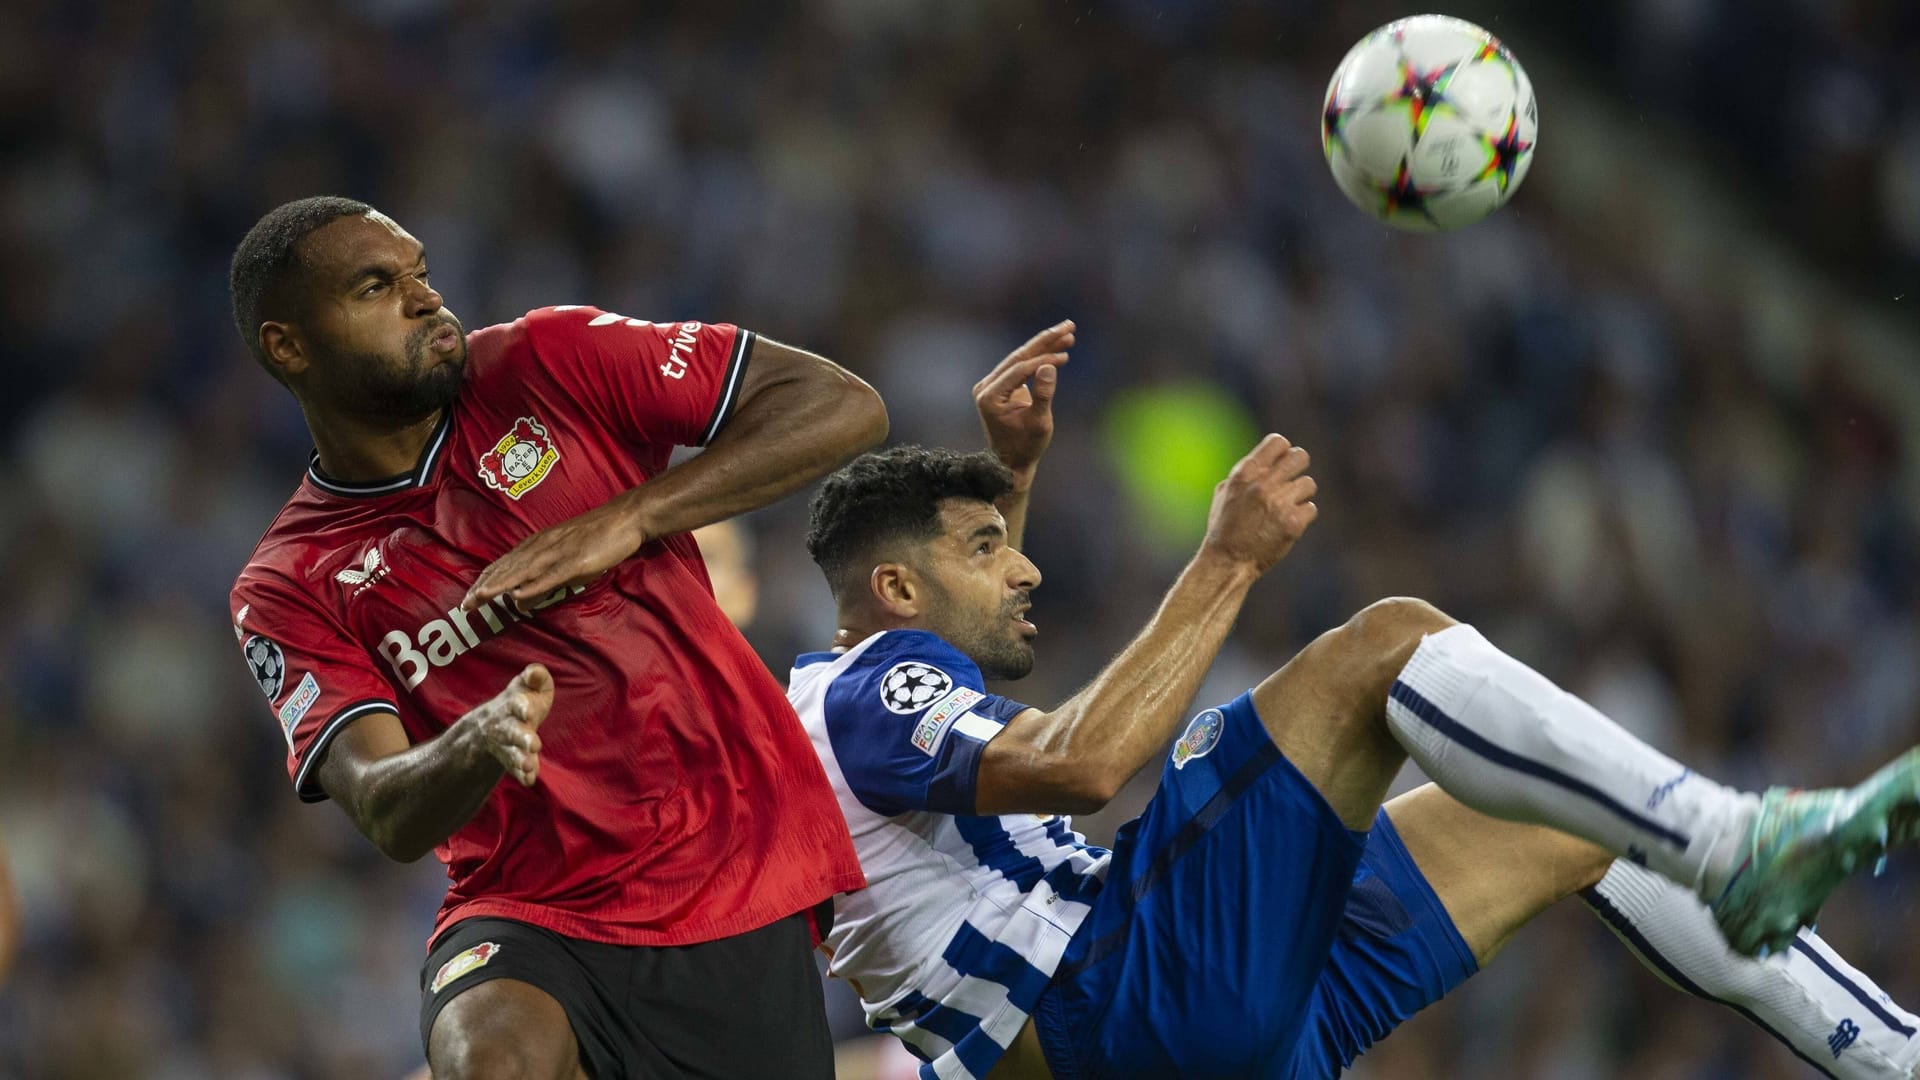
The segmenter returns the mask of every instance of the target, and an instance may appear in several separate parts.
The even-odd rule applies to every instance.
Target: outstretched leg
[[[1815,1068],[1838,1078],[1908,1078],[1920,1073],[1920,1018],[1900,1007],[1866,976],[1853,968],[1810,929],[1802,929],[1782,955],[1759,961],[1730,950],[1710,912],[1693,894],[1638,866],[1617,860],[1600,883],[1581,893],[1581,898],[1649,969],[1670,985],[1698,997],[1725,1005],[1782,1042]]]
[[[1349,929],[1330,957],[1312,1047],[1295,1076],[1327,1076],[1461,980],[1432,959],[1449,951],[1449,928],[1421,915],[1427,896],[1437,898],[1459,939],[1483,967],[1521,927],[1555,903],[1577,893],[1650,969],[1670,985],[1732,1009],[1823,1072],[1846,1080],[1911,1076],[1920,1060],[1919,1020],[1901,1008],[1809,931],[1803,931],[1788,956],[1761,962],[1730,951],[1704,904],[1690,892],[1584,841],[1538,826],[1510,823],[1475,812],[1431,784],[1392,800],[1385,808],[1397,845],[1415,869],[1396,864],[1397,853],[1368,851],[1362,865],[1392,887],[1398,919],[1356,917],[1352,909],[1367,905],[1359,889],[1350,903]]]
[[[1403,759],[1409,755],[1442,787],[1468,806],[1502,819],[1546,825],[1642,863],[1716,905],[1716,917],[1736,949],[1748,953],[1787,946],[1843,877],[1896,844],[1920,839],[1920,751],[1914,751],[1853,790],[1753,795],[1716,784],[1642,742],[1581,701],[1494,647],[1481,634],[1415,599],[1381,600],[1319,639],[1255,691],[1255,703],[1274,740],[1350,828],[1364,829]]]
[[[1323,634],[1252,691],[1254,703],[1270,737],[1289,761],[1307,778],[1348,828],[1361,831],[1370,828],[1390,785],[1409,755],[1383,720],[1388,706],[1388,691],[1425,636],[1457,625],[1452,619],[1422,601],[1394,599],[1373,604],[1337,628]]]

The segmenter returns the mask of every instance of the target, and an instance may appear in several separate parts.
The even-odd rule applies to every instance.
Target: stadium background
[[[233,573],[298,477],[309,444],[292,401],[249,363],[227,317],[226,258],[253,218],[285,199],[324,191],[369,198],[427,241],[439,288],[471,327],[554,302],[589,302],[637,316],[732,320],[842,360],[887,395],[897,439],[977,445],[967,387],[1029,332],[1069,314],[1082,325],[1031,527],[1043,665],[1015,694],[1051,704],[1088,676],[1142,619],[1192,542],[1194,497],[1259,429],[1279,429],[1314,450],[1323,515],[1306,541],[1257,593],[1206,694],[1229,695],[1363,602],[1391,592],[1425,595],[1699,766],[1732,780],[1840,781],[1915,739],[1920,627],[1914,500],[1920,489],[1920,356],[1911,325],[1920,248],[1920,10],[1896,0],[1605,0],[1577,5],[1458,3],[1514,46],[1540,91],[1544,146],[1518,202],[1485,224],[1443,239],[1393,236],[1341,202],[1320,161],[1315,117],[1333,63],[1364,30],[1412,9],[1365,2],[826,0],[811,4],[601,2],[16,0],[0,8],[0,438],[8,449],[0,548],[0,819],[24,902],[25,952],[0,1000],[0,1076],[384,1078],[417,1064],[415,979],[441,871],[385,863],[332,808],[301,806],[287,788],[280,741],[228,639],[224,601]],[[1660,988],[1580,910],[1558,910],[1524,933],[1492,971],[1363,1060],[1360,1077],[1762,1077],[1802,1075],[1793,1058],[1726,1014]],[[832,631],[824,591],[801,550],[798,499],[748,521],[759,606],[749,635],[776,672]],[[1908,1006],[1920,1003],[1914,859],[1833,903],[1822,930]],[[897,1068],[850,1040],[845,1076]],[[857,1040],[857,1013],[838,991],[835,1029]]]

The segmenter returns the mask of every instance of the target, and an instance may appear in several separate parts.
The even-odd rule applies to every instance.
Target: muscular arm
[[[1005,522],[1008,546],[1018,549],[1023,547],[1024,532],[1035,469],[1030,468],[1022,472],[1015,472],[1015,487],[995,503],[996,508],[1000,511]]]
[[[552,702],[552,683],[544,668],[535,665],[522,673],[501,694],[468,713],[435,738],[412,746],[395,713],[378,711],[350,722],[325,749],[316,773],[320,786],[347,814],[359,830],[388,857],[407,863],[418,859],[451,836],[478,811],[505,772],[530,786],[537,778],[540,743],[537,730]]]
[[[1028,710],[1016,716],[988,742],[981,756],[976,786],[976,813],[1078,813],[1098,809],[1173,736],[1186,703],[1193,697],[1229,632],[1252,584],[1283,557],[1317,515],[1315,481],[1305,474],[1309,456],[1272,434],[1239,463],[1216,490],[1206,539],[1140,635],[1085,688],[1053,711]]]
[[[862,380],[827,359],[762,338],[756,338],[745,375],[740,402],[731,418],[703,452],[646,483],[640,512],[645,539],[687,531],[770,504],[812,482],[885,439],[888,428],[885,407],[877,393]]]
[[[483,571],[461,604],[472,611],[503,593],[524,607],[561,585],[587,584],[654,538],[691,530],[772,503],[820,477],[886,437],[886,409],[875,391],[860,379],[826,359],[758,337],[753,345],[736,412],[703,452],[597,508],[536,533]]]
[[[1172,737],[1187,702],[1192,698],[1225,640],[1258,573],[1251,567],[1204,551],[1188,565],[1144,630],[1086,687],[1053,711],[1028,710],[1014,717],[983,751],[977,786],[977,812],[984,815],[1011,813],[1081,813],[1097,810]]]

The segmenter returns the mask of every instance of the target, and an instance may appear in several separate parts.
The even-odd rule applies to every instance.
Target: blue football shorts
[[[1143,814],[1120,829],[1106,881],[1034,1012],[1036,1031],[1056,1080],[1187,1077],[1330,1078],[1415,1012],[1441,997],[1478,970],[1474,957],[1382,811],[1369,832],[1352,832],[1270,739],[1248,694],[1193,718],[1163,770],[1158,791]]]

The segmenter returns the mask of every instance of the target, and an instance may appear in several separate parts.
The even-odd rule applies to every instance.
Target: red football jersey
[[[288,770],[302,799],[321,800],[313,769],[328,741],[354,719],[377,710],[395,711],[413,742],[427,740],[500,690],[529,662],[545,663],[555,679],[555,704],[542,729],[540,777],[531,789],[503,777],[476,815],[437,849],[451,881],[434,933],[474,915],[515,918],[585,940],[638,945],[685,945],[752,930],[864,883],[835,796],[783,691],[717,605],[695,542],[685,533],[656,540],[588,587],[557,590],[521,616],[503,599],[469,614],[457,606],[483,568],[534,532],[594,508],[665,470],[674,445],[704,445],[730,416],[754,338],[731,325],[656,323],[565,305],[471,333],[465,385],[409,474],[351,484],[326,477],[315,462],[237,580],[231,599],[236,637],[288,741]]]

